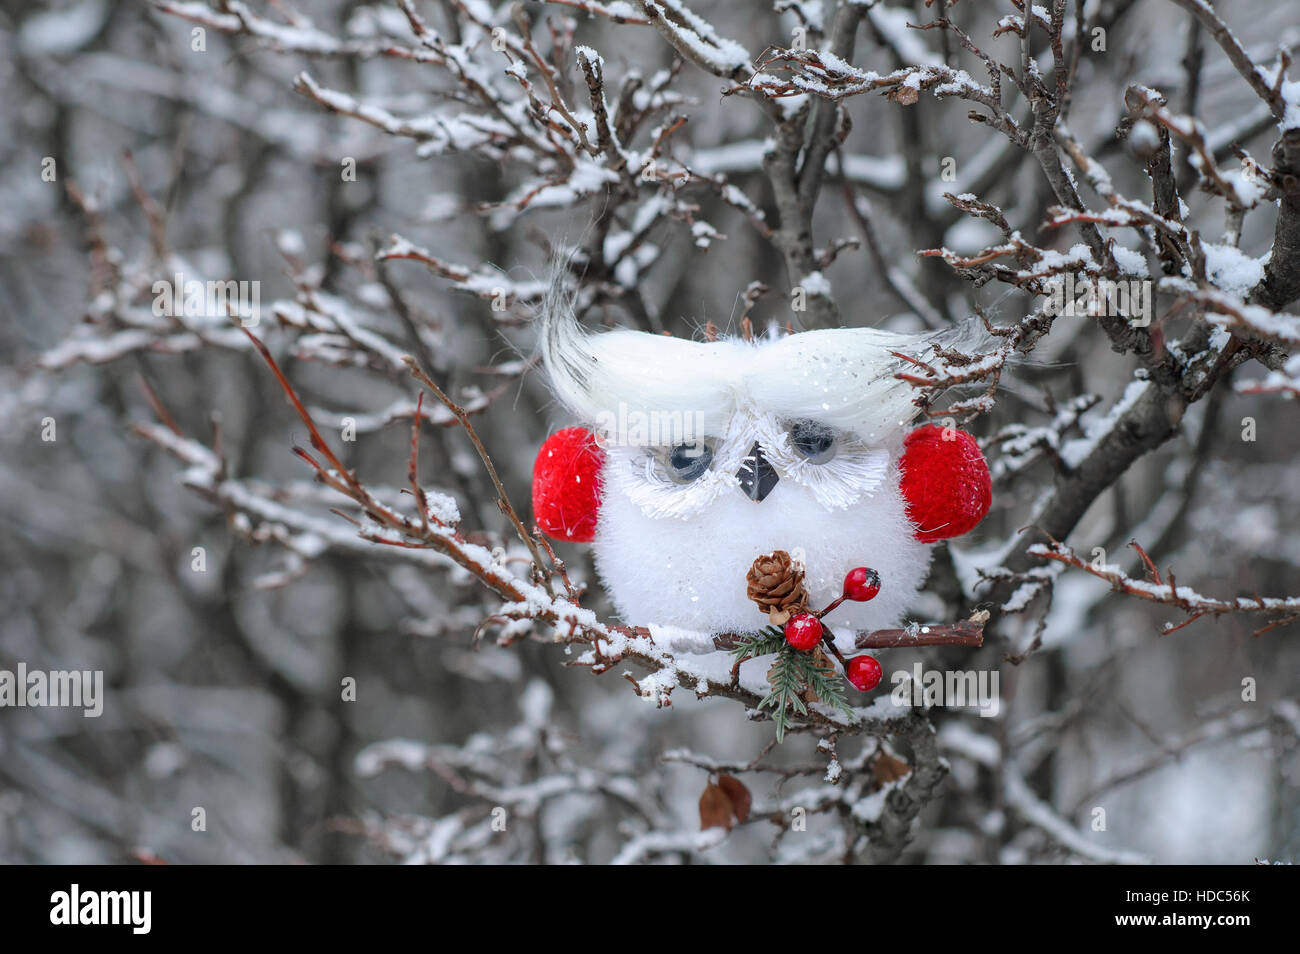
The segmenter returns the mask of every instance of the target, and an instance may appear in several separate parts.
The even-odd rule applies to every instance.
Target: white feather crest
[[[875,446],[891,441],[917,415],[912,388],[893,376],[908,365],[891,352],[922,358],[952,333],[913,335],[861,328],[817,330],[749,342],[735,338],[704,342],[623,329],[591,334],[579,325],[567,300],[559,293],[551,295],[541,317],[540,353],[557,399],[582,422],[602,430],[601,423],[674,414],[695,423],[705,436],[724,436],[735,411],[745,406],[784,419],[812,419],[850,433]]]

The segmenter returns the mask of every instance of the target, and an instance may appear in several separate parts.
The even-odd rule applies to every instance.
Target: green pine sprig
[[[811,688],[818,700],[850,716],[852,711],[845,696],[841,678],[838,673],[828,673],[818,665],[814,653],[797,650],[790,646],[779,627],[770,626],[762,631],[743,637],[731,652],[737,657],[737,666],[746,659],[775,653],[777,657],[769,674],[771,692],[758,704],[759,711],[770,709],[775,726],[777,743],[782,742],[790,723],[792,709],[795,715],[806,715],[808,710],[802,696],[805,689]]]
[[[775,653],[788,644],[785,639],[783,629],[774,625],[770,625],[759,632],[743,635],[731,651],[740,662],[753,657]]]
[[[789,723],[791,708],[798,715],[805,715],[808,709],[802,698],[804,686],[799,667],[793,657],[800,654],[788,647],[780,652],[769,674],[772,690],[759,704],[759,709],[772,708],[777,742],[781,743]]]

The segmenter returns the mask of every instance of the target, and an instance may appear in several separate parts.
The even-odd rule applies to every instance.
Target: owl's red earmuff
[[[917,527],[915,535],[920,542],[931,543],[965,534],[975,527],[987,513],[991,504],[991,477],[985,460],[974,438],[962,431],[937,425],[928,425],[916,429],[906,437],[901,462],[901,491],[907,503],[907,516]]]
[[[553,539],[574,542],[591,542],[595,533],[601,491],[600,473],[604,460],[604,453],[591,432],[582,427],[570,427],[555,432],[542,445],[535,462],[532,484],[533,519],[542,532]]]

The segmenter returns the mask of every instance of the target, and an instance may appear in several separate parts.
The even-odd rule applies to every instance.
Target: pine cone
[[[759,611],[767,615],[784,614],[785,618],[807,611],[808,594],[803,584],[804,573],[786,551],[779,550],[755,559],[747,575],[747,596],[757,604]]]

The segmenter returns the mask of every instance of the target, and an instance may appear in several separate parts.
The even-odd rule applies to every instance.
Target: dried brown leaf
[[[872,764],[872,772],[873,780],[878,787],[905,777],[910,771],[910,766],[901,760],[893,757],[882,751],[877,755]]]
[[[718,785],[729,798],[736,820],[742,823],[746,821],[749,815],[752,801],[751,795],[746,786],[733,776],[724,774],[719,776]]]
[[[709,783],[700,797],[699,807],[701,830],[717,827],[721,827],[730,830],[733,826],[734,811],[731,799],[725,790],[720,785]]]

